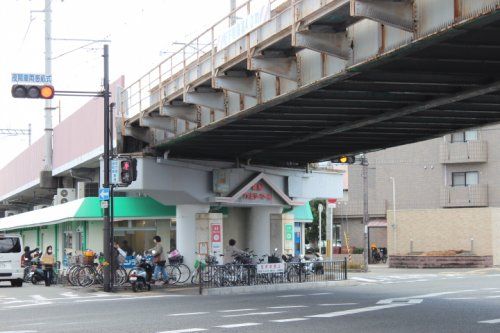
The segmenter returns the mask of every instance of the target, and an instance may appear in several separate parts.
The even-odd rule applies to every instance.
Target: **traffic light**
[[[120,183],[125,184],[129,185],[130,184],[137,179],[137,160],[134,158],[126,158],[128,159],[121,160],[120,163]]]
[[[351,164],[355,163],[355,156],[343,155],[344,156],[340,156],[331,160],[332,163],[347,164]]]
[[[35,99],[39,98],[44,99],[52,99],[55,93],[53,85],[30,85],[14,84],[11,89],[12,97],[17,98],[31,98]]]

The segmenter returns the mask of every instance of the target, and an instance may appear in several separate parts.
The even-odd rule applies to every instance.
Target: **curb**
[[[346,280],[344,281],[328,281],[310,282],[306,282],[295,284],[292,283],[288,284],[279,284],[261,285],[245,286],[229,287],[213,288],[203,289],[202,294],[206,296],[219,295],[217,296],[228,295],[264,293],[279,291],[284,291],[302,289],[316,289],[330,287],[353,286],[359,285],[359,281]]]

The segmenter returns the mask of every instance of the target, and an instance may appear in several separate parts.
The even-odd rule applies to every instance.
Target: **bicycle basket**
[[[94,256],[83,256],[83,264],[86,265],[93,265],[94,261]]]
[[[178,256],[168,258],[169,264],[179,264],[183,263],[183,257],[182,255],[178,255]]]

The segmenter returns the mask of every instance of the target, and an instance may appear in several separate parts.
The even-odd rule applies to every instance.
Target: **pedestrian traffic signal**
[[[134,158],[127,158],[125,159],[120,161],[120,182],[123,184],[129,185],[130,184],[137,179],[137,160]]]
[[[51,85],[25,85],[17,84],[12,86],[11,93],[12,93],[12,97],[17,98],[30,98],[37,99],[35,98],[48,99],[52,99],[54,96],[54,87]]]
[[[344,156],[340,156],[331,160],[332,163],[347,164],[351,164],[355,163],[355,156],[343,155]]]

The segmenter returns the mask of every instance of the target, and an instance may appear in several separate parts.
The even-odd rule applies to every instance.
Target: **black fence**
[[[193,282],[199,284],[200,288],[215,288],[237,286],[264,285],[271,284],[294,283],[347,280],[347,260],[340,261],[316,261],[285,263],[274,263],[254,265],[241,265],[235,264],[198,266]]]

